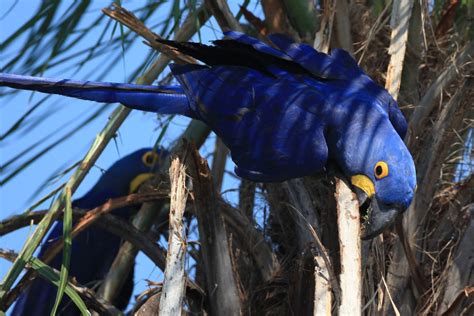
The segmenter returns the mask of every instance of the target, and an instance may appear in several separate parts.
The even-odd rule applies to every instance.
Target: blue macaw
[[[166,153],[164,150],[154,151],[150,148],[144,148],[124,157],[113,164],[100,178],[93,188],[81,198],[73,201],[73,207],[84,209],[91,209],[101,205],[109,199],[124,196],[135,191],[142,183],[153,175],[152,170]],[[69,276],[74,278],[82,285],[92,287],[100,282],[106,275],[121,245],[121,238],[113,234],[93,226],[86,229],[73,239],[69,272]],[[19,298],[14,307],[12,315],[50,315],[56,298],[57,287],[38,277]],[[127,278],[123,287],[114,304],[118,309],[125,309],[132,293],[133,287],[133,272]],[[62,235],[63,229],[62,222],[58,221],[49,234],[40,251],[39,257]],[[62,315],[82,315],[69,298],[64,297],[57,312]],[[135,212],[136,207],[129,207],[115,210],[111,213],[126,220]],[[62,251],[48,265],[60,270],[62,259]]]
[[[182,43],[165,40],[157,40],[201,61],[204,65],[170,65],[173,74],[182,86],[154,86],[45,79],[4,74],[0,76],[0,85],[64,95],[101,102],[119,102],[131,108],[166,114],[180,114],[205,122],[226,144],[236,165],[236,174],[249,180],[265,182],[291,179],[322,172],[332,161],[351,182],[365,211],[362,233],[362,238],[371,238],[393,223],[398,214],[406,210],[412,200],[416,184],[416,174],[413,159],[402,140],[406,132],[407,123],[396,102],[385,89],[376,84],[358,66],[354,59],[345,50],[335,49],[328,55],[318,52],[306,44],[296,43],[282,35],[269,35],[273,47],[239,32],[225,32],[226,39],[214,41],[212,46],[195,43]]]

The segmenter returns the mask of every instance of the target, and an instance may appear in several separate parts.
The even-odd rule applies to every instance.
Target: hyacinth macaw
[[[101,205],[109,199],[124,196],[135,191],[142,183],[153,175],[152,169],[166,152],[162,150],[154,151],[150,148],[144,148],[124,157],[113,164],[100,178],[90,191],[81,198],[73,201],[73,207],[84,209],[91,209]],[[94,288],[101,282],[106,275],[121,245],[121,238],[111,233],[94,226],[86,229],[74,238],[72,243],[71,258],[69,270],[69,276],[74,278],[82,285]],[[54,305],[57,291],[57,287],[49,282],[38,277],[26,291],[22,293],[14,307],[12,315],[50,315]],[[119,309],[125,309],[132,293],[133,287],[133,272],[127,278],[121,292],[113,303]],[[62,221],[58,221],[52,229],[40,251],[39,257],[62,235],[63,229]],[[81,315],[80,311],[68,297],[64,297],[58,310],[60,315]],[[128,207],[115,210],[111,213],[127,221],[138,207]],[[50,266],[59,270],[61,266],[62,256],[62,251],[49,264]]]
[[[360,69],[354,59],[345,50],[335,49],[329,55],[318,52],[306,44],[296,43],[283,35],[269,35],[272,46],[238,32],[225,32],[226,39],[214,41],[212,46],[195,43],[182,43],[165,40],[159,41],[199,60],[205,64],[170,65],[173,74],[181,86],[154,86],[48,79],[4,74],[0,76],[0,85],[69,96],[101,102],[119,102],[131,108],[166,114],[179,114],[203,121],[218,135],[229,148],[239,176],[254,181],[280,181],[314,174],[323,171],[329,163],[334,163],[351,182],[365,213],[362,228],[362,238],[374,237],[393,222],[397,216],[407,208],[413,197],[416,184],[416,175],[413,159],[402,140],[406,132],[407,123],[396,102],[385,89],[379,86]]]

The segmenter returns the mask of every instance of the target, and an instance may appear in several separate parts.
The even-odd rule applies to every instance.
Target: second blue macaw
[[[134,152],[117,161],[104,173],[90,191],[81,198],[73,201],[73,207],[84,209],[90,209],[100,206],[109,199],[124,196],[135,191],[142,183],[153,175],[152,171],[167,152],[162,150],[154,151],[150,148],[146,148]],[[74,278],[82,285],[92,288],[96,288],[106,275],[115,258],[121,244],[121,237],[93,226],[86,229],[73,239],[71,253],[71,258],[69,270],[69,276]],[[12,315],[16,316],[45,315],[50,315],[54,305],[57,291],[57,287],[45,280],[38,278],[22,293],[14,307]],[[122,310],[126,308],[133,289],[133,272],[127,278],[121,292],[113,303],[116,307]],[[49,234],[39,253],[39,258],[63,234],[62,222],[57,222]],[[79,309],[70,301],[68,297],[64,297],[58,310],[59,315],[81,315]],[[129,219],[136,210],[136,206],[113,210],[113,214],[125,220]],[[62,256],[62,251],[49,264],[50,266],[59,270],[61,266]]]
[[[181,86],[151,86],[47,79],[4,74],[0,76],[0,85],[64,95],[102,102],[119,102],[131,108],[167,114],[180,114],[203,121],[210,126],[229,148],[239,176],[254,181],[280,181],[322,172],[330,161],[334,162],[351,182],[362,204],[371,201],[363,228],[363,238],[374,237],[393,222],[397,216],[407,208],[413,198],[416,182],[414,162],[402,139],[406,132],[407,124],[395,100],[360,69],[354,59],[345,51],[336,49],[329,55],[318,52],[306,44],[297,43],[281,35],[269,35],[272,46],[238,32],[227,32],[225,39],[216,41],[210,46],[194,43],[181,43],[163,40],[158,41],[204,62],[204,65],[171,65],[171,70]]]

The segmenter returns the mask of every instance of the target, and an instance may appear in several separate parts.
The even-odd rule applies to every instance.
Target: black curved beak
[[[399,214],[403,213],[402,207],[394,205],[386,205],[378,201],[375,195],[369,199],[365,192],[357,187],[353,187],[359,201],[360,214],[362,223],[361,228],[361,238],[365,240],[374,238],[384,230],[393,224],[397,218]]]

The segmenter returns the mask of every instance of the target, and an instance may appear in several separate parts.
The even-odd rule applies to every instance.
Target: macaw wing
[[[267,45],[240,33],[232,32],[226,34],[235,35],[240,34],[239,40],[229,39],[217,40],[213,41],[213,46],[199,43],[187,42],[179,42],[161,39],[157,39],[158,42],[171,46],[183,53],[199,60],[210,66],[221,66],[221,65],[245,67],[256,70],[265,75],[272,77],[278,77],[288,75],[298,75],[315,76],[313,74],[298,63],[293,61],[285,54]],[[324,80],[323,77],[318,79]]]
[[[203,121],[209,125],[230,149],[232,157],[237,166],[236,173],[245,178],[256,181],[280,181],[321,171],[325,165],[328,153],[323,131],[322,117],[309,112],[297,104],[304,103],[322,103],[324,98],[318,94],[312,93],[306,84],[286,78],[276,78],[267,76],[256,70],[238,66],[218,66],[210,67],[195,65],[178,66],[171,65],[173,73],[183,86],[193,109]]]
[[[309,45],[302,43],[297,43],[286,36],[281,34],[273,34],[268,36],[268,37],[274,44],[294,61],[315,75],[321,77],[329,79],[334,79],[351,80],[365,74],[350,54],[341,49],[333,49],[329,55],[317,51]]]
[[[236,41],[250,45],[256,50],[262,53],[269,54],[287,60],[291,60],[304,68],[317,77],[329,79],[351,79],[364,73],[357,64],[350,54],[341,49],[333,49],[330,55],[318,52],[312,47],[303,43],[298,43],[286,36],[281,34],[272,34],[267,37],[281,50],[278,50],[256,39],[239,32],[230,31],[223,33],[228,37]]]

